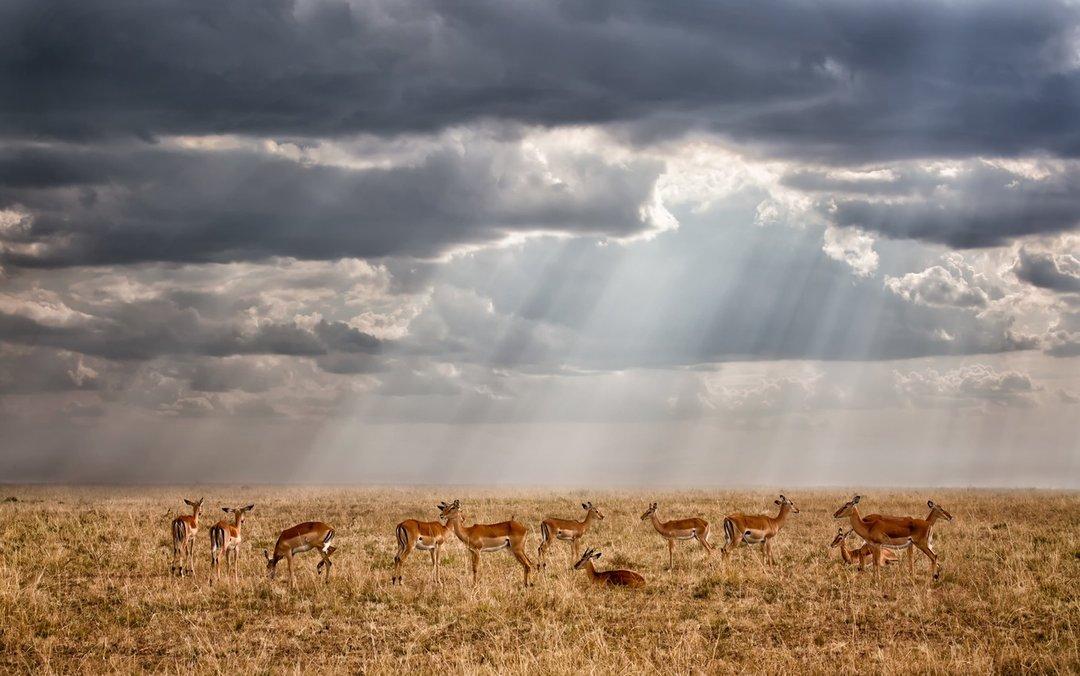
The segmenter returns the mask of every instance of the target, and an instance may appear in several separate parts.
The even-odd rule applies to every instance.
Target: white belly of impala
[[[485,552],[490,552],[497,551],[509,547],[510,543],[509,538],[485,538],[481,540],[481,550]]]

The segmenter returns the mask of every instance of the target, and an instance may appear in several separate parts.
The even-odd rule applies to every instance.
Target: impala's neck
[[[468,544],[469,540],[468,534],[461,521],[461,517],[460,513],[454,513],[447,518],[447,524],[461,541]]]
[[[846,539],[840,542],[838,546],[840,550],[841,556],[845,563],[852,564],[852,554],[850,549],[848,548]]]
[[[655,511],[650,515],[650,520],[654,528],[657,532],[661,534],[666,534],[662,524],[657,515]]]
[[[791,511],[791,505],[784,503],[780,507],[778,514],[773,520],[777,527],[777,528],[781,527],[786,520]]]
[[[239,534],[242,525],[241,514],[237,513],[234,518],[234,526]]]
[[[199,517],[199,510],[197,510],[193,509],[192,518],[193,524],[196,529],[198,527]]]
[[[592,522],[595,518],[595,510],[590,509],[587,513],[584,519],[581,523],[584,529],[588,529]]]
[[[937,509],[933,509],[925,520],[928,526],[933,526],[940,516],[940,513]]]
[[[853,505],[849,514],[849,520],[853,530],[858,535],[869,542],[868,529],[862,519],[857,506]]]
[[[592,561],[591,559],[586,561],[585,568],[591,580],[596,580],[598,576]]]

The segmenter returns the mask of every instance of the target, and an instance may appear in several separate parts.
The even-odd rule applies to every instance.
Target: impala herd
[[[548,551],[556,539],[569,544],[576,562],[572,568],[585,570],[592,581],[601,585],[635,588],[645,586],[645,578],[631,570],[597,571],[593,563],[602,553],[591,547],[579,556],[580,542],[595,522],[605,519],[603,513],[591,502],[582,503],[583,520],[547,518],[540,523],[541,540],[535,564],[524,549],[528,528],[513,519],[499,523],[464,525],[460,500],[439,503],[437,521],[404,520],[396,526],[397,549],[390,583],[401,584],[403,563],[414,549],[429,552],[435,584],[441,583],[440,551],[453,534],[469,552],[472,581],[476,585],[481,554],[508,548],[523,569],[525,587],[530,586],[530,572],[545,569]],[[862,496],[856,495],[834,512],[834,519],[847,519],[850,529],[839,528],[829,547],[839,549],[842,561],[848,564],[857,562],[862,571],[868,558],[873,562],[875,580],[880,580],[879,568],[899,560],[898,551],[907,550],[909,574],[914,575],[914,549],[918,549],[929,559],[932,578],[939,579],[938,555],[932,549],[932,530],[939,518],[950,522],[954,518],[940,505],[928,500],[929,513],[925,519],[872,514],[861,516],[858,506]],[[792,514],[801,513],[792,501],[783,495],[773,502],[779,508],[776,516],[733,513],[723,519],[724,544],[721,551],[724,560],[741,544],[761,546],[762,565],[776,564],[770,544]],[[278,561],[287,561],[290,586],[294,586],[293,556],[314,549],[320,556],[317,572],[325,570],[328,583],[332,564],[334,529],[324,522],[305,522],[282,531],[272,551],[264,550],[269,578],[274,578]],[[221,508],[232,520],[221,520],[209,528],[211,547],[211,582],[220,578],[221,555],[235,579],[244,518],[255,508],[251,505]],[[696,540],[709,556],[716,549],[710,542],[710,523],[697,517],[663,521],[657,516],[658,503],[652,502],[641,516],[667,542],[669,555],[668,568],[673,569],[675,541]],[[184,500],[193,513],[175,518],[171,526],[173,553],[171,573],[180,576],[193,573],[195,543],[203,501]],[[865,544],[854,550],[848,548],[847,539],[854,532]]]

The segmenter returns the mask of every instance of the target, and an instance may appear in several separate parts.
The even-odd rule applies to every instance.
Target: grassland
[[[780,565],[765,570],[756,553],[741,548],[726,567],[691,542],[678,547],[675,571],[666,571],[667,547],[639,516],[650,499],[660,501],[660,517],[702,516],[714,523],[713,542],[722,543],[721,518],[730,510],[764,511],[776,496],[765,491],[623,492],[293,488],[56,488],[1,486],[0,511],[0,671],[79,672],[129,671],[250,673],[308,671],[393,673],[405,670],[495,673],[810,672],[1080,672],[1080,495],[1069,493],[950,491],[866,491],[865,511],[923,515],[928,496],[942,503],[957,518],[935,530],[935,547],[942,556],[943,579],[930,583],[924,558],[917,560],[917,580],[909,580],[905,567],[885,570],[881,590],[827,547],[837,527],[831,513],[849,496],[843,491],[788,492],[801,509],[774,542]],[[530,527],[530,556],[538,544],[538,521],[545,515],[581,516],[580,501],[592,499],[607,516],[584,540],[605,552],[599,567],[631,567],[647,577],[647,587],[639,592],[591,587],[582,571],[571,571],[569,548],[558,543],[535,587],[523,590],[519,566],[506,551],[483,555],[480,587],[469,585],[466,550],[455,540],[444,550],[442,588],[431,585],[427,555],[418,552],[407,562],[404,587],[389,585],[397,522],[408,517],[434,518],[436,502],[459,497],[469,520],[498,521],[513,516]],[[300,556],[297,591],[266,579],[262,548],[271,545],[280,529],[308,519],[325,519],[337,528],[334,577],[328,586],[315,576],[315,554]],[[209,586],[207,525],[220,514],[218,505],[257,504],[246,527],[239,584]],[[205,495],[207,508],[199,538],[196,578],[169,577],[168,524],[183,506],[181,498]]]

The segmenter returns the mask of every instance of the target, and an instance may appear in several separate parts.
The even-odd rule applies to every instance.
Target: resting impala
[[[580,521],[552,518],[545,519],[541,523],[541,535],[542,541],[538,549],[538,568],[542,570],[545,566],[544,558],[554,539],[570,542],[575,560],[579,555],[579,541],[588,530],[594,520],[604,520],[604,515],[590,502],[582,503],[582,508],[587,511],[584,520]]]
[[[690,518],[661,522],[656,514],[657,503],[653,502],[641,517],[641,521],[650,520],[655,530],[667,541],[669,550],[669,569],[673,569],[673,556],[675,541],[696,539],[710,556],[714,548],[709,542],[710,526],[706,520],[699,518]]]
[[[834,519],[849,518],[853,530],[870,545],[874,558],[875,580],[880,579],[879,569],[882,564],[882,547],[896,549],[913,546],[921,550],[930,559],[930,569],[933,579],[939,579],[937,555],[932,549],[932,529],[938,518],[945,518],[948,522],[954,519],[944,508],[930,500],[927,504],[931,511],[927,519],[918,519],[910,517],[897,517],[872,514],[864,518],[859,514],[858,506],[861,496],[856,495],[835,512]],[[909,552],[909,573],[914,574],[914,552]]]
[[[188,572],[194,574],[194,548],[198,527],[199,518],[204,499],[200,498],[197,502],[185,499],[184,502],[192,508],[192,514],[179,516],[173,520],[172,525],[173,564],[169,571],[183,577],[185,571],[183,566],[185,558],[189,565]]]
[[[798,514],[800,510],[783,495],[773,502],[780,507],[776,518],[765,515],[747,515],[740,513],[728,515],[724,520],[724,530],[725,544],[721,551],[725,560],[732,550],[744,541],[748,545],[761,544],[763,560],[770,565],[775,563],[771,548],[771,541],[783,527],[790,513]]]
[[[238,547],[242,540],[241,529],[245,519],[245,515],[254,508],[254,503],[245,507],[237,508],[223,507],[222,510],[227,514],[233,514],[235,521],[231,524],[224,520],[218,522],[210,528],[212,580],[220,577],[220,556],[224,552],[226,559],[226,563],[232,571],[234,579],[237,575]]]
[[[620,586],[635,588],[644,587],[645,579],[638,573],[627,570],[612,570],[600,572],[596,571],[592,560],[601,558],[601,552],[589,547],[572,568],[577,569],[586,569],[592,582],[603,585]]]
[[[861,547],[855,550],[849,549],[847,545],[847,538],[853,531],[850,529],[846,531],[841,527],[830,545],[831,548],[839,547],[842,560],[849,565],[857,560],[860,571],[865,569],[865,559],[873,555],[873,551],[869,544],[864,543]],[[897,562],[898,558],[895,552],[889,549],[882,549],[882,556],[886,565]]]
[[[269,578],[274,579],[276,572],[276,566],[281,559],[285,559],[288,565],[289,581],[290,587],[295,588],[293,568],[293,556],[313,549],[319,552],[321,559],[317,566],[317,573],[321,573],[324,565],[326,569],[326,583],[329,583],[332,564],[330,557],[336,549],[331,543],[334,536],[334,529],[324,522],[305,522],[285,530],[279,536],[272,555],[264,548],[264,555],[267,560],[267,569]]]
[[[426,522],[410,519],[397,524],[396,531],[398,548],[394,561],[394,572],[392,578],[392,584],[400,584],[402,580],[401,570],[405,561],[414,548],[430,553],[433,571],[436,584],[441,584],[440,567],[441,550],[453,528],[438,521],[430,521]],[[447,503],[443,502],[436,507],[441,511],[447,508]]]
[[[478,567],[481,553],[497,551],[508,548],[523,567],[525,587],[529,587],[529,573],[534,566],[525,552],[524,546],[527,529],[521,524],[513,520],[492,524],[477,524],[470,526],[463,526],[459,499],[451,503],[444,503],[440,516],[466,546],[470,555],[473,584],[477,582]]]

